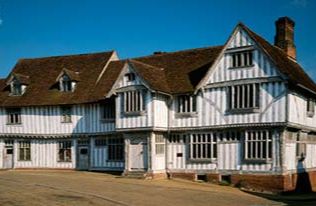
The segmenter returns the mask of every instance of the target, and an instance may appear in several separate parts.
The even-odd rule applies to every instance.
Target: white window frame
[[[196,113],[197,111],[197,99],[195,95],[194,96],[190,95],[180,95],[176,97],[177,109],[177,113],[181,114],[190,113]]]
[[[249,131],[245,131],[244,152],[244,160],[246,161],[265,162],[269,162],[272,160],[273,156],[273,133],[275,132],[268,130],[247,130]]]
[[[129,72],[131,73],[126,73],[125,76],[127,82],[132,82],[136,80],[136,76],[135,73]]]
[[[252,83],[254,84],[249,84],[233,85],[228,87],[227,89],[228,111],[233,112],[253,112],[257,111],[260,107],[261,87],[262,86],[258,83]]]
[[[58,141],[58,149],[57,154],[58,158],[58,162],[72,162],[72,141],[70,140],[64,140],[62,141]]]
[[[123,102],[124,108],[123,106],[123,111],[128,114],[128,113],[132,113],[132,114],[145,111],[145,91],[143,90],[131,90],[123,93]]]
[[[73,83],[69,76],[65,74],[60,78],[60,91],[66,92],[70,92],[74,91]]]
[[[61,119],[61,123],[72,123],[72,106],[62,106],[60,107]]]
[[[249,67],[253,66],[253,50],[249,50],[247,51],[243,51],[231,53],[231,68],[238,68]]]
[[[19,153],[18,157],[18,161],[31,161],[31,141],[27,140],[22,140],[18,142],[18,151]]]
[[[21,96],[23,94],[23,90],[22,85],[18,79],[13,79],[11,83],[10,84],[10,95],[15,96]]]
[[[315,113],[315,100],[311,98],[308,98],[307,101],[307,110],[306,108],[307,112],[307,116],[309,117],[313,117]]]
[[[6,109],[7,117],[7,124],[10,125],[15,125],[22,124],[21,109],[22,108],[8,108]]]
[[[164,134],[155,134],[155,154],[158,155],[164,155],[165,153],[165,139]]]
[[[217,158],[217,133],[192,133],[188,136],[190,137],[189,145],[190,151],[189,156],[189,160],[194,161],[215,161]]]

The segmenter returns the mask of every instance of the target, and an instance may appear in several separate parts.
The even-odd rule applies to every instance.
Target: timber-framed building
[[[309,174],[311,184],[316,185],[316,118],[315,111],[316,85],[299,64],[296,59],[296,49],[294,43],[294,23],[289,17],[282,17],[276,21],[276,32],[274,46],[241,23],[237,25],[224,45],[173,52],[157,52],[149,56],[120,60],[114,51],[100,53],[19,60],[7,78],[0,80],[0,169],[19,169],[32,168],[94,170],[105,171],[121,171],[125,175],[141,174],[147,177],[179,177],[192,179],[205,178],[211,181],[228,180],[235,184],[242,184],[269,190],[283,191],[295,189],[297,179],[300,173],[304,172]]]

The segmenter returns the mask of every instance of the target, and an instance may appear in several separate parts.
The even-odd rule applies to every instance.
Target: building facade
[[[308,174],[310,184],[316,186],[316,118],[315,111],[316,85],[296,61],[296,51],[294,43],[294,22],[286,16],[276,21],[275,45],[271,44],[242,24],[237,25],[225,44],[220,46],[172,52],[157,52],[149,56],[120,60],[114,51],[101,53],[20,60],[6,79],[1,79],[0,110],[0,168],[4,169],[33,168],[120,171],[125,175],[140,174],[147,177],[176,177],[192,179],[206,179],[213,182],[228,181],[234,184],[268,190],[282,191],[295,190],[300,174]]]

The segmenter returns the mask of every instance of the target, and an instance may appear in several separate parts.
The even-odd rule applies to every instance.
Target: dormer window
[[[125,77],[128,82],[136,81],[135,80],[135,74],[133,73],[129,73],[125,74]]]
[[[22,95],[22,84],[18,81],[20,80],[14,79],[13,79],[10,86],[11,88],[11,95],[18,96]]]
[[[66,74],[62,76],[60,80],[60,90],[64,92],[70,92],[74,90],[72,81],[71,80],[68,75],[66,75]]]
[[[59,90],[63,92],[72,92],[75,90],[77,82],[81,81],[80,80],[79,72],[70,70],[65,68],[64,68],[58,76],[56,80],[56,85],[59,84]]]
[[[23,95],[26,90],[27,85],[29,85],[29,77],[21,74],[12,73],[7,82],[8,89],[10,90],[10,96],[19,96]]]

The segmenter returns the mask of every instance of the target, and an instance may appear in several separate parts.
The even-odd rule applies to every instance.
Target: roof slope
[[[154,67],[163,69],[166,79],[160,82],[157,81],[156,76],[152,80],[157,82],[151,84],[159,86],[160,87],[167,87],[161,84],[167,83],[169,88],[169,93],[174,94],[194,92],[197,85],[201,80],[207,72],[209,68],[214,62],[222,50],[223,46],[216,46],[212,47],[202,48],[196,49],[186,50],[175,52],[169,52],[142,57],[132,59],[144,63],[150,65]]]
[[[307,88],[313,91],[314,92],[316,92],[316,85],[315,83],[298,63],[288,58],[287,54],[284,51],[277,47],[271,44],[263,38],[254,32],[244,25],[240,23],[240,25],[243,29],[249,33],[250,37],[252,37],[262,48],[272,60],[281,73],[288,77],[289,82],[295,85],[302,85]]]
[[[136,60],[129,60],[128,62],[136,71],[149,85],[149,87],[161,92],[170,93],[170,89],[167,82],[166,73],[164,68],[160,68],[150,65],[144,63]]]
[[[93,99],[103,100],[110,91],[111,90],[120,74],[126,63],[126,61],[111,61],[107,67],[105,71],[102,76],[98,82],[95,86],[94,90],[92,93],[92,95]]]
[[[29,77],[29,84],[25,93],[21,96],[9,96],[9,92],[5,85],[1,85],[0,101],[0,105],[5,106],[30,106],[47,105],[70,104],[86,103],[95,100],[90,95],[95,86],[95,83],[99,75],[114,52],[109,52],[64,56],[49,57],[32,59],[23,59],[18,61],[11,74],[17,74],[27,76]],[[66,69],[76,73],[81,77],[77,84],[74,92],[60,92],[56,87],[56,79],[63,69]]]

